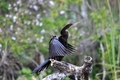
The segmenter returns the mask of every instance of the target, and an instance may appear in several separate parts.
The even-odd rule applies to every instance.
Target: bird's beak
[[[72,26],[77,26],[78,23],[81,23],[79,22],[74,23]]]

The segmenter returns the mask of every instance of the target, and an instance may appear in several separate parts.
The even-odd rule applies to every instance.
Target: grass
[[[115,24],[112,12],[109,0],[107,0],[107,3],[109,10],[111,18],[111,22],[112,24],[110,28],[110,32],[111,44],[111,48],[112,52],[111,50],[112,54],[112,60],[114,67],[113,65],[114,76],[114,80],[118,79],[116,77],[116,62],[115,55],[116,57],[115,52],[115,29],[116,31],[115,27],[116,29]]]

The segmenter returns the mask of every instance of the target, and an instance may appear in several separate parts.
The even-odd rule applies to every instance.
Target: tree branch
[[[85,80],[89,80],[89,76],[92,70],[92,58],[90,56],[86,56],[84,59],[84,64],[81,66],[80,67],[66,62],[62,62],[54,60],[55,59],[50,59],[51,63],[51,66],[58,70],[59,72],[58,73],[54,73],[50,75],[49,75],[42,80],[62,80],[66,77],[69,76],[67,77],[72,76],[74,76],[74,79],[72,77],[72,80]]]

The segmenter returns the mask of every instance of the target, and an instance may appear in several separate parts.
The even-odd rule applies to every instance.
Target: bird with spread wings
[[[68,43],[68,37],[69,37],[67,29],[71,26],[73,25],[71,24],[67,24],[61,31],[61,36],[53,36],[50,41],[49,44],[49,58],[46,60],[32,71],[32,73],[40,72],[48,67],[50,64],[51,63],[49,59],[54,59],[60,61],[62,60],[65,55],[73,53],[75,50],[75,48],[71,45]]]

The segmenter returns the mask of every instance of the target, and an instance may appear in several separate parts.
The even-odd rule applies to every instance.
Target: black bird
[[[49,59],[50,59],[54,59],[60,61],[61,61],[66,54],[69,54],[74,52],[75,50],[75,48],[71,45],[68,43],[68,31],[65,31],[73,24],[67,24],[61,31],[61,36],[57,37],[59,36],[53,36],[49,43],[49,58],[43,63],[33,70],[32,73],[39,72],[40,72],[44,69],[47,68],[50,64],[51,63]]]

